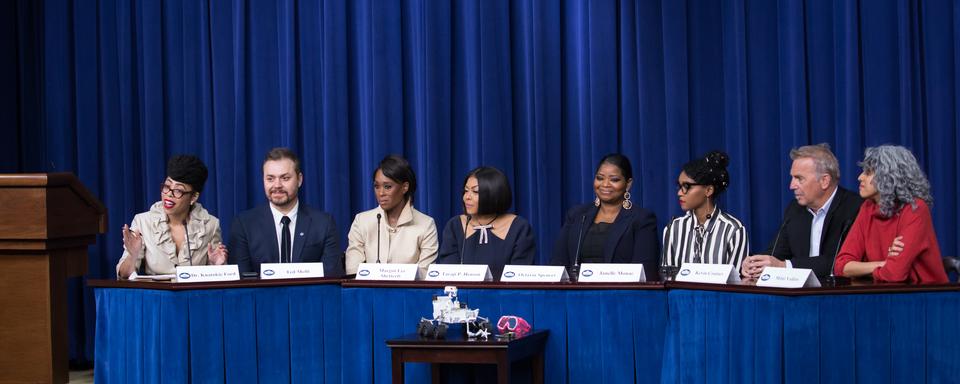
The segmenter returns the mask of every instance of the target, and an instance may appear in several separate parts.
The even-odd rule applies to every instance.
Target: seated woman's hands
[[[122,235],[124,247],[134,260],[138,259],[143,246],[143,240],[139,231],[133,230],[131,229],[125,224],[122,229]]]
[[[220,243],[215,247],[212,243],[208,245],[207,254],[208,252],[208,264],[213,265],[222,265],[226,263],[228,254],[228,251],[226,247],[223,243]]]
[[[888,249],[887,257],[895,257],[900,255],[904,248],[904,244],[902,241],[903,236],[897,236],[893,241],[891,245]]]

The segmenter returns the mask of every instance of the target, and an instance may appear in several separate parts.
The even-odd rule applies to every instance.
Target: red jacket
[[[925,283],[947,283],[948,279],[942,264],[941,254],[927,204],[918,198],[915,209],[907,203],[900,211],[890,218],[880,217],[879,206],[872,200],[866,200],[862,205],[859,213],[836,259],[834,274],[840,276],[846,264],[851,261],[886,261],[885,266],[873,270],[874,281]],[[894,238],[903,235],[904,248],[900,255],[893,257],[887,257],[888,249],[893,243]]]

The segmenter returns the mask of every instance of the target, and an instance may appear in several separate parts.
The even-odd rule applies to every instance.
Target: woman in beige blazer
[[[227,257],[227,249],[221,242],[221,232],[218,219],[210,214],[197,202],[208,175],[208,170],[199,158],[188,154],[171,157],[167,165],[167,176],[160,188],[161,200],[153,204],[149,211],[135,215],[131,225],[123,225],[124,252],[116,267],[118,277],[127,278],[135,273],[152,275],[159,274],[173,274],[177,266],[190,265],[225,264]]]
[[[374,173],[374,192],[379,204],[376,208],[357,214],[349,231],[345,265],[347,275],[356,274],[360,263],[395,263],[418,264],[420,277],[424,275],[429,265],[436,260],[438,247],[438,237],[436,227],[433,219],[413,208],[413,196],[416,189],[416,177],[408,161],[398,155],[389,155],[382,160]]]

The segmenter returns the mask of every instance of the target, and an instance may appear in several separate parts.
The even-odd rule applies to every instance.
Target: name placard
[[[227,281],[235,281],[240,279],[240,276],[237,265],[206,265],[202,266],[177,266],[175,272],[176,282],[204,282]]]
[[[642,282],[646,281],[642,264],[612,263],[584,263],[580,265],[580,274],[578,280],[580,282]]]
[[[717,284],[728,284],[740,282],[739,274],[734,270],[734,266],[729,264],[683,263],[680,268],[676,276],[676,281]]]
[[[554,282],[569,281],[569,276],[564,266],[545,266],[523,265],[506,265],[500,279],[501,282]]]
[[[315,263],[261,263],[260,278],[265,280],[274,279],[310,278],[324,277],[323,262]]]
[[[416,280],[418,269],[418,264],[397,264],[375,263],[361,263],[358,268],[356,276],[356,280],[381,280],[404,281],[412,281]]]
[[[764,268],[756,284],[757,286],[766,287],[793,288],[814,287],[821,287],[820,283],[811,269],[799,268],[793,268],[769,267]]]
[[[431,264],[428,269],[427,275],[425,280],[430,281],[456,281],[473,282],[492,281],[492,276],[488,265],[484,264]]]

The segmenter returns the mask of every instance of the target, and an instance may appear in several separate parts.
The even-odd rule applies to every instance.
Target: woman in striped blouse
[[[686,262],[721,264],[732,264],[738,272],[740,265],[748,253],[749,245],[745,227],[738,219],[716,206],[716,198],[729,186],[729,175],[726,169],[730,159],[727,154],[719,151],[713,151],[684,165],[678,178],[677,191],[680,206],[687,213],[671,221],[665,229],[663,235],[663,265],[669,267],[677,267]]]

